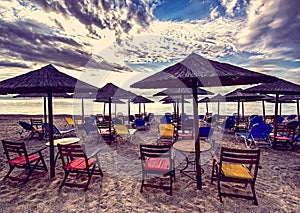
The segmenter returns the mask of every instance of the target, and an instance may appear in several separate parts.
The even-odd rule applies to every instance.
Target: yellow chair
[[[66,117],[64,118],[65,120],[69,126],[74,127],[75,125],[75,121],[70,117]]]
[[[220,201],[222,204],[222,196],[230,196],[252,200],[253,200],[255,205],[259,205],[258,204],[255,192],[255,184],[259,165],[260,151],[259,149],[238,149],[222,147],[221,146],[220,159],[218,163],[216,159],[213,160],[213,167],[212,169],[211,184],[216,178],[218,186],[218,192]],[[250,184],[252,193],[252,197],[244,193],[240,193],[241,191],[235,191],[234,189],[235,193],[221,192],[221,182],[229,182],[236,183],[245,184],[245,188],[247,187],[247,184]],[[246,193],[246,189],[242,190]]]
[[[175,141],[175,126],[172,124],[159,124],[159,136],[157,142],[159,144],[167,144],[165,145],[173,144]]]
[[[131,142],[136,131],[136,129],[135,129],[132,131],[130,131],[127,127],[127,126],[119,124],[115,125],[114,124],[115,138],[116,142],[121,143],[127,142]]]

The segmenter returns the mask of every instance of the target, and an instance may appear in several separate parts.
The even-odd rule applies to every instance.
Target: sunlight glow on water
[[[0,99],[0,114],[43,114],[43,98],[38,98],[36,99]],[[82,115],[82,99],[70,99],[54,98],[53,101],[53,110],[54,114],[61,114]],[[84,115],[103,114],[104,104],[102,103],[96,103],[89,99],[84,99]],[[165,114],[163,113],[167,112],[173,112],[173,105],[169,104],[162,104],[158,102],[154,102],[156,103],[146,104],[146,112],[152,112],[157,115]],[[258,114],[262,114],[262,102],[254,102],[252,103],[245,103],[245,115]],[[237,103],[220,103],[220,115],[231,115],[237,111]],[[296,104],[292,103],[283,103],[282,106],[282,115],[296,114]],[[116,104],[117,112],[121,112],[125,115],[129,114],[128,113],[128,105],[127,100],[123,100],[127,103],[125,104]],[[270,103],[265,103],[266,110],[266,114],[274,114],[274,104]],[[217,114],[217,103],[208,103],[209,113]],[[131,114],[137,114],[139,111],[139,105],[130,103]],[[192,105],[191,101],[185,104],[185,112],[188,114],[192,114]],[[199,114],[205,114],[206,110],[206,106],[205,103],[199,103]],[[112,112],[115,113],[115,103],[112,106]],[[105,110],[108,115],[108,104],[106,104]],[[142,113],[144,108],[142,103],[141,108]],[[181,112],[181,105],[179,108]]]

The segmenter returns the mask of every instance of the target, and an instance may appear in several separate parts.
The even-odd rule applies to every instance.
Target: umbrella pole
[[[274,140],[273,144],[274,146],[276,142],[277,130],[277,119],[278,121],[277,117],[278,113],[278,108],[279,94],[276,94],[275,105],[275,110],[274,125]]]
[[[263,115],[264,121],[266,120],[265,111],[265,104],[264,100],[262,101],[263,113],[262,111]]]
[[[197,87],[197,78],[193,78],[192,81],[193,98],[193,102],[194,126],[195,147],[195,159],[196,171],[196,175],[197,189],[200,190],[202,189],[202,179],[201,174],[200,151],[201,153],[200,147],[200,143],[198,135],[199,131],[198,112],[198,106]]]
[[[242,102],[242,119],[244,122],[244,102]]]
[[[141,115],[141,103],[139,103],[139,115]]]
[[[143,103],[144,111],[144,117],[146,115],[145,104],[146,103]]]
[[[280,101],[279,106],[279,114],[281,117],[282,113],[282,103]]]
[[[42,98],[44,99],[44,122],[47,123],[47,101],[46,97]]]
[[[50,153],[50,178],[54,178],[55,176],[55,169],[54,152],[54,145],[53,128],[53,116],[52,99],[52,92],[50,89],[48,92],[48,113],[49,119],[49,139],[50,147],[49,145]]]
[[[130,123],[130,99],[128,99],[128,126]]]
[[[84,112],[84,101],[82,97],[82,121],[84,121],[84,115],[85,117]]]
[[[110,96],[109,98],[109,138],[110,144],[112,142],[111,127],[112,123],[112,119],[111,106],[112,102],[111,104],[112,101]]]
[[[218,106],[218,115],[220,115],[220,110],[219,112],[220,108],[219,110],[220,106],[220,102],[217,102]]]
[[[117,103],[115,103],[115,119],[117,116]]]
[[[238,106],[237,119],[236,125],[238,126],[239,125],[240,115],[239,117],[240,109],[240,101],[238,98]]]
[[[181,96],[181,100],[182,106],[181,104],[182,107],[181,116],[182,114],[181,119],[181,129],[183,134],[184,132],[184,115],[183,117],[184,111],[184,95]]]
[[[208,117],[208,102],[206,102],[206,114]]]
[[[300,108],[299,110],[299,104],[300,100],[297,100],[297,111],[298,123],[300,120],[300,110],[299,112]]]

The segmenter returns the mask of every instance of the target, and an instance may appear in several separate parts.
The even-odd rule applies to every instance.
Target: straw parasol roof
[[[100,98],[113,98],[111,97],[126,99],[133,99],[137,95],[129,91],[123,89],[111,83],[107,83],[106,85],[102,87],[100,92],[98,92],[96,96],[96,100]]]
[[[53,93],[73,93],[76,89],[76,91],[85,92],[97,91],[99,89],[91,85],[59,71],[52,65],[50,64],[39,69],[5,80],[0,82],[0,94],[20,94],[37,93],[48,94],[48,99],[49,137],[50,147],[49,145],[50,153],[50,177],[55,177],[54,151],[53,134],[53,112],[52,99]]]
[[[33,71],[20,75],[19,76],[2,81],[0,87],[0,94],[13,94],[36,93],[47,93],[50,89],[54,93],[67,93],[67,92],[71,93],[75,91],[97,91],[98,88],[86,83],[66,74],[59,71],[51,64]]]
[[[171,66],[166,68],[160,72],[157,73],[131,85],[131,87],[140,88],[178,88],[183,86],[178,83],[181,81],[188,87],[192,87],[192,83],[191,79],[197,78],[197,87],[225,86],[236,85],[241,85],[252,84],[262,82],[275,82],[278,78],[260,73],[252,71],[226,63],[222,63],[215,61],[207,59],[197,54],[193,53],[186,58],[182,61]]]
[[[145,97],[139,95],[135,97],[132,101],[134,103],[153,103],[155,102]]]
[[[154,96],[164,96],[169,95],[167,96],[176,95],[188,95],[192,96],[193,91],[192,90],[191,88],[169,88],[167,89],[166,89],[153,95]],[[197,88],[197,94],[200,95],[213,95],[213,93],[209,91],[199,88]]]
[[[140,95],[137,96],[131,101],[135,104],[139,104],[139,114],[141,114],[141,103],[143,103],[144,105],[144,114],[146,113],[145,106],[145,103],[153,103],[155,102],[147,98]]]

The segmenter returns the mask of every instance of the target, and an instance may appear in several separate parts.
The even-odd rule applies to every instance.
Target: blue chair
[[[284,121],[284,117],[278,115],[277,118],[277,123],[280,124]]]
[[[290,115],[285,119],[289,121],[296,119],[295,118],[298,116],[296,114],[292,114]]]
[[[58,136],[62,138],[67,134],[72,134],[70,133],[75,132],[75,128],[63,129],[65,130],[59,130],[53,123],[53,134],[54,136]],[[43,123],[43,128],[45,131],[45,138],[48,134],[49,136],[49,129],[50,131],[49,124],[50,123]]]
[[[239,141],[242,139],[243,139],[246,147],[251,148],[252,144],[257,145],[261,144],[265,145],[269,147],[271,146],[270,134],[273,128],[272,127],[270,124],[255,124],[251,129],[249,133],[245,132],[236,132],[235,135],[236,140]]]
[[[171,116],[165,115],[161,117],[163,118],[160,119],[160,123],[163,124],[171,124],[172,123],[172,119]]]
[[[201,139],[202,139],[206,140],[211,139],[212,134],[213,134],[214,130],[212,127],[208,126],[202,126],[200,127],[199,128],[199,136],[197,136]],[[211,141],[213,140],[209,140]]]
[[[137,118],[136,120],[135,118],[134,124],[136,129],[139,130],[147,130],[147,126],[145,120],[141,118]]]
[[[257,116],[253,117],[249,122],[248,129],[248,131],[251,131],[251,129],[254,125],[259,124],[264,124],[264,121],[263,116]]]
[[[232,132],[233,128],[234,130],[235,124],[235,117],[231,116],[230,116],[228,117],[227,117],[223,123],[223,126],[225,131],[228,130],[231,132]]]

